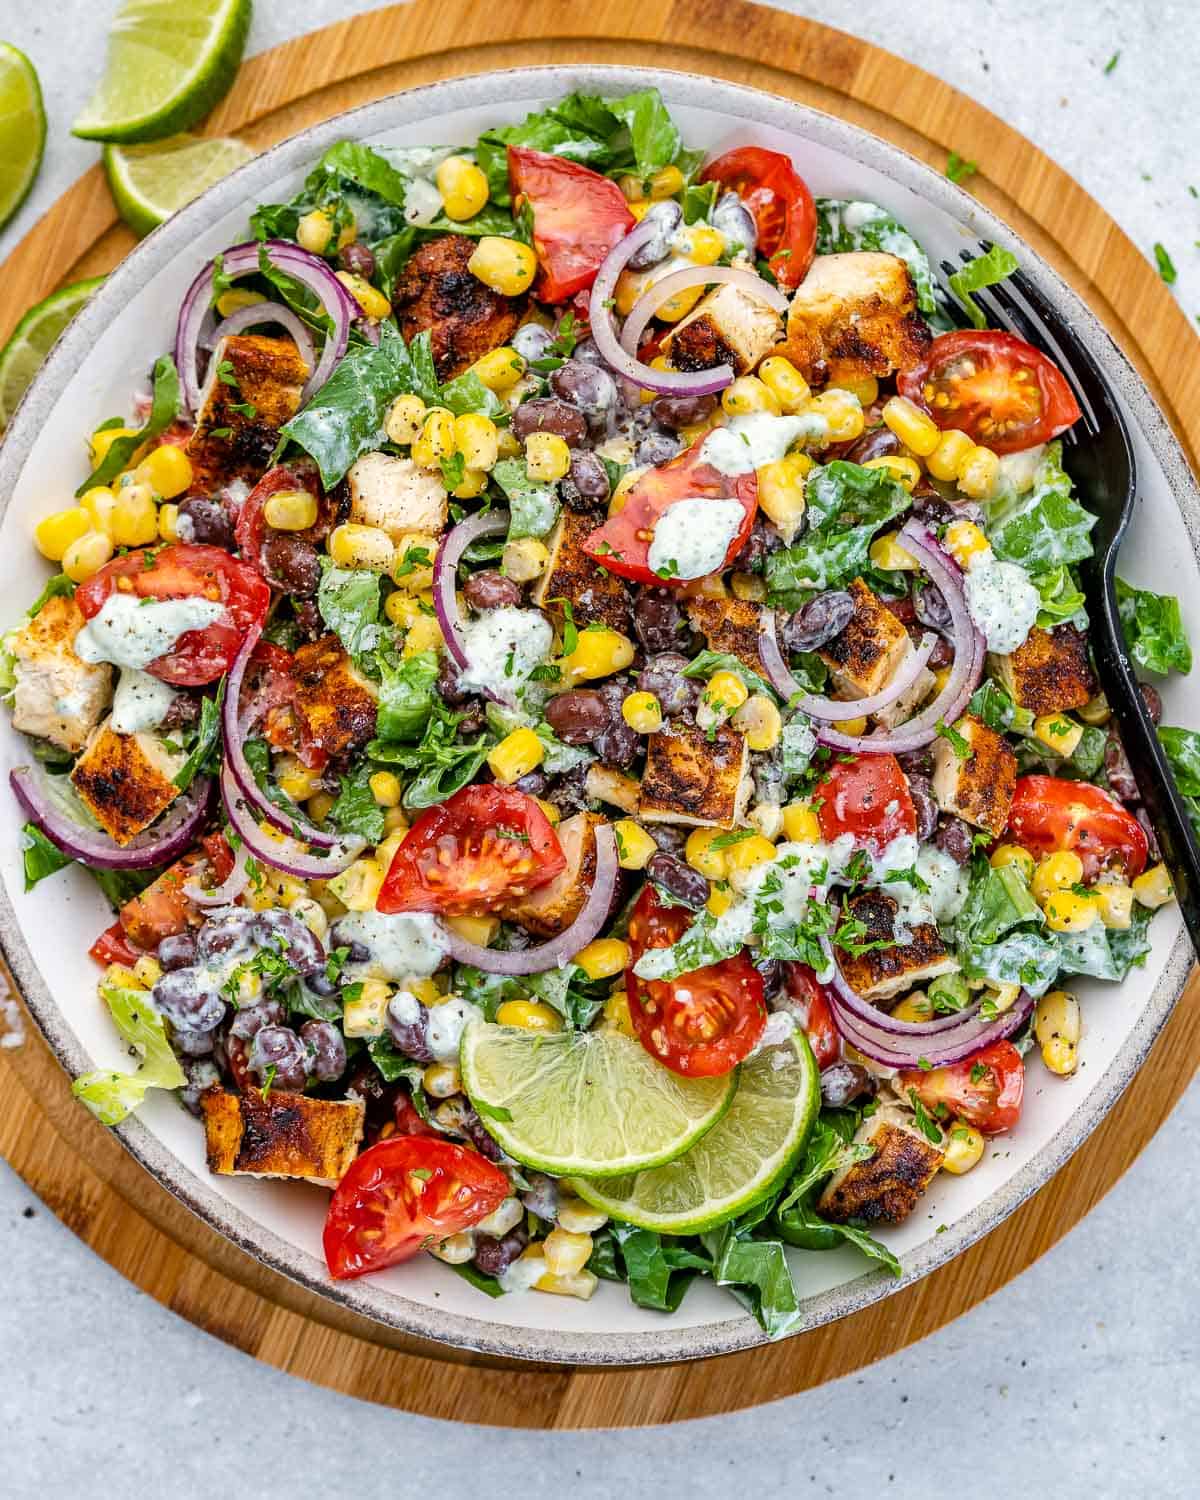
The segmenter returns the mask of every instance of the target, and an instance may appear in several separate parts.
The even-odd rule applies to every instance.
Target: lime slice
[[[29,59],[16,48],[6,43],[0,43],[0,228],[18,211],[31,187],[41,164],[46,134],[46,123],[38,77]]]
[[[122,218],[138,236],[145,235],[180,208],[256,154],[237,139],[208,139],[182,134],[166,141],[133,146],[105,145],[102,157],[112,194]]]
[[[251,16],[251,0],[123,0],[110,32],[104,75],[92,98],[73,125],[73,134],[85,138],[126,143],[160,139],[190,127],[208,113],[231,86],[243,53]]]
[[[614,1031],[539,1033],[477,1021],[466,1029],[461,1045],[460,1066],[466,1092],[488,1130],[508,1153],[524,1164],[557,1175],[613,1176],[668,1162],[688,1150],[727,1110],[736,1090],[736,1073],[718,1078],[684,1079],[661,1066],[635,1041]]]
[[[29,310],[21,320],[0,353],[0,433],[7,426],[20,400],[60,333],[104,281],[105,277],[96,277],[72,284],[55,292]]]
[[[782,1042],[768,1046],[742,1066],[737,1093],[728,1112],[698,1144],[667,1165],[601,1181],[576,1178],[573,1185],[580,1196],[615,1219],[670,1235],[702,1232],[740,1214],[775,1191],[790,1174],[820,1105],[819,1074],[808,1040],[799,1031]]]

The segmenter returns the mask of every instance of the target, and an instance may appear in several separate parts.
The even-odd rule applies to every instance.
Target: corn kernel
[[[519,240],[497,236],[481,236],[466,267],[475,277],[497,293],[504,296],[518,296],[527,291],[534,280],[538,267],[536,256],[532,248]]]
[[[783,809],[778,803],[764,802],[756,802],[747,815],[747,822],[770,841],[778,840],[783,830]]]
[[[677,292],[665,300],[656,311],[655,316],[662,321],[673,323],[680,320],[695,307],[703,295],[705,290],[703,286],[695,286]]]
[[[129,988],[138,989],[143,988],[132,967],[116,963],[106,966],[102,981],[104,985],[120,988]]]
[[[435,616],[422,612],[409,627],[405,637],[401,655],[405,659],[430,651],[440,651],[445,641],[440,626]]]
[[[527,471],[530,479],[540,482],[553,482],[564,477],[570,469],[571,451],[565,440],[557,434],[541,431],[534,431],[525,440],[525,454]]]
[[[387,872],[384,866],[373,858],[364,857],[356,860],[345,870],[328,880],[328,889],[348,910],[362,912],[373,910],[381,887]]]
[[[684,852],[686,861],[691,867],[710,880],[719,881],[726,879],[728,869],[728,847],[713,848],[714,841],[722,837],[722,830],[711,828],[696,828],[687,837]]]
[[[725,881],[710,883],[709,895],[706,904],[706,908],[713,916],[718,918],[731,908],[736,899],[732,890]]]
[[[449,1265],[461,1265],[471,1260],[475,1252],[475,1236],[470,1230],[463,1230],[450,1235],[436,1243],[427,1245],[428,1252],[435,1258]]]
[[[765,602],[767,592],[764,578],[759,574],[738,571],[732,574],[731,587],[734,597],[745,601],[758,603]]]
[[[1061,712],[1038,716],[1033,723],[1033,735],[1060,757],[1069,757],[1077,747],[1083,737],[1083,726]]]
[[[87,490],[79,501],[79,506],[89,515],[92,529],[104,531],[111,535],[112,527],[112,514],[115,504],[115,497],[111,489],[101,486]]]
[[[334,795],[324,790],[313,794],[310,798],[306,799],[305,809],[312,821],[318,824],[322,824],[328,815],[336,799]]]
[[[184,449],[176,444],[164,443],[150,452],[135,470],[135,480],[147,484],[160,498],[170,500],[186,493],[191,486],[193,475],[192,465]]]
[[[1018,983],[986,980],[988,989],[987,1002],[991,1015],[999,1015],[1009,1010],[1019,997],[1021,987]]]
[[[380,771],[371,775],[368,780],[368,786],[377,805],[384,807],[393,807],[399,804],[402,790],[399,779],[392,772]]]
[[[1104,882],[1094,887],[1092,894],[1104,926],[1113,930],[1126,930],[1132,926],[1132,910],[1134,895],[1132,887],[1122,882]]]
[[[159,539],[165,542],[172,543],[180,540],[178,531],[179,513],[179,507],[173,503],[167,502],[159,506],[157,521]]]
[[[1056,990],[1047,994],[1039,1001],[1035,1015],[1035,1035],[1039,1043],[1043,1060],[1049,1071],[1061,1076],[1068,1076],[1076,1070],[1078,1058],[1078,1044],[1081,1034],[1081,1016],[1077,999],[1067,991]]]
[[[842,734],[853,737],[859,737],[865,734],[867,726],[867,721],[864,715],[842,721],[835,721],[833,727]]]
[[[773,393],[781,411],[786,414],[795,414],[806,406],[812,395],[808,384],[792,362],[783,356],[769,356],[762,361],[757,372],[759,378]]]
[[[960,1121],[950,1127],[944,1147],[942,1169],[954,1175],[961,1175],[972,1169],[982,1157],[985,1145],[983,1134],[975,1127]]]
[[[990,863],[993,868],[1000,869],[1010,866],[1017,866],[1026,880],[1032,879],[1036,865],[1033,856],[1021,846],[1007,843],[997,847],[990,856]]]
[[[876,538],[871,544],[869,551],[870,561],[877,567],[884,570],[900,571],[918,570],[919,565],[917,559],[898,541],[896,533],[890,532]]]
[[[419,438],[427,413],[427,407],[422,398],[414,394],[404,394],[396,398],[389,409],[385,422],[385,434],[389,441],[398,445],[410,445]]]
[[[616,838],[620,868],[638,870],[643,869],[659,848],[652,836],[638,823],[629,819],[621,819],[613,825]]]
[[[560,1200],[555,1223],[559,1229],[578,1234],[592,1234],[607,1224],[609,1219],[607,1214],[576,1197],[567,1196]]]
[[[865,424],[861,403],[852,392],[841,388],[830,388],[811,399],[807,410],[824,418],[829,426],[829,441],[833,443],[855,440],[862,434]]]
[[[1174,890],[1168,873],[1164,865],[1159,864],[1149,868],[1132,882],[1132,889],[1139,904],[1150,909],[1157,909],[1174,899]]]
[[[376,846],[373,857],[385,868],[389,868],[395,855],[407,835],[407,828],[396,830],[390,833]]]
[[[807,455],[790,455],[759,467],[756,472],[758,502],[761,509],[780,532],[786,542],[791,542],[800,526],[806,509],[805,480],[813,465]]]
[[[113,443],[119,438],[136,436],[138,429],[121,426],[94,431],[89,440],[89,454],[93,467],[97,467],[106,458]]]
[[[628,201],[628,207],[630,212],[633,216],[636,222],[640,222],[648,211],[651,205],[649,199],[637,199]]]
[[[795,842],[820,842],[821,831],[817,813],[809,802],[795,802],[783,808],[783,826],[786,839]]]
[[[1085,724],[1095,727],[1105,726],[1111,718],[1112,712],[1104,693],[1100,692],[1087,703],[1075,710],[1078,716]]]
[[[930,1021],[935,1018],[933,1004],[926,992],[921,990],[915,990],[896,1005],[889,1014],[894,1019],[918,1023]]]
[[[1076,1071],[1078,1064],[1078,1047],[1060,1038],[1053,1038],[1040,1049],[1043,1062],[1049,1071],[1059,1076],[1070,1076]]]
[[[622,716],[628,727],[640,734],[652,734],[661,729],[663,722],[662,710],[658,699],[650,692],[637,691],[626,696],[622,704]]]
[[[619,480],[610,497],[607,514],[610,518],[620,514],[625,507],[629,496],[634,487],[647,470],[645,465],[626,471]]]
[[[390,621],[403,629],[410,627],[422,613],[420,602],[417,597],[402,590],[398,590],[388,595],[384,605],[384,611]]]
[[[455,417],[455,439],[457,450],[463,457],[468,467],[489,472],[498,460],[498,428],[488,417],[475,413],[467,413]]]
[[[687,245],[686,254],[695,264],[703,266],[712,265],[718,262],[725,250],[725,239],[722,233],[708,225],[700,223],[690,227],[686,232]]]
[[[489,390],[498,393],[511,389],[523,376],[526,370],[526,361],[516,350],[508,346],[502,346],[481,357],[471,368],[473,372]]]
[[[392,988],[384,981],[369,978],[361,982],[361,987],[356,998],[346,1000],[344,1004],[342,1027],[346,1037],[376,1038],[385,1034],[387,1007],[392,995]]]
[[[457,1067],[452,1064],[434,1062],[426,1067],[422,1075],[422,1085],[426,1093],[436,1098],[443,1099],[462,1092],[462,1081]]]
[[[133,971],[140,984],[147,990],[151,990],[161,977],[163,972],[160,964],[156,958],[149,954],[143,954],[136,962],[133,967]]]
[[[657,201],[676,196],[683,191],[685,180],[679,167],[670,164],[652,173],[647,182],[648,197],[653,201]]]
[[[561,1277],[572,1276],[583,1269],[592,1253],[593,1243],[590,1235],[585,1233],[575,1233],[556,1226],[547,1236],[543,1244],[543,1251],[548,1270],[552,1275]]]
[[[887,454],[867,461],[862,467],[886,471],[895,480],[911,493],[922,476],[919,464],[911,457],[895,454]]]
[[[936,451],[942,441],[942,434],[929,415],[908,398],[897,395],[892,397],[883,405],[881,415],[886,426],[911,452],[922,458],[927,458]]]
[[[733,714],[732,726],[746,737],[746,744],[751,751],[761,752],[773,749],[781,737],[782,721],[779,709],[771,699],[762,694],[754,694]]]
[[[136,483],[123,487],[117,495],[112,513],[113,541],[117,546],[136,547],[145,546],[156,540],[158,529],[157,512],[152,491],[148,485]]]
[[[347,271],[337,271],[337,278],[352,296],[366,317],[379,321],[391,315],[392,307],[389,299],[363,276]]]
[[[657,371],[668,372],[674,371],[675,367],[668,357],[662,355],[655,355],[648,363],[648,367]],[[653,402],[657,397],[658,393],[648,388],[643,388],[640,394],[641,404],[647,405]]]
[[[982,530],[974,523],[968,520],[959,519],[951,523],[947,528],[943,538],[943,545],[951,554],[963,569],[968,568],[975,557],[985,555],[991,551],[990,544]]]
[[[42,555],[51,561],[60,562],[69,547],[92,529],[93,520],[88,511],[81,506],[74,506],[48,515],[36,526],[34,534],[35,542]]]
[[[320,777],[318,773],[303,765],[296,757],[288,755],[279,759],[274,766],[274,770],[276,782],[289,798],[297,802],[306,802],[320,787]]]
[[[510,732],[488,755],[487,762],[496,780],[505,785],[510,785],[537,767],[544,759],[545,747],[535,732],[531,728],[523,727]]]
[[[397,588],[412,594],[421,594],[432,587],[433,577],[433,565],[439,545],[438,537],[428,533],[411,532],[402,534],[394,543],[394,554],[390,575]]]
[[[409,826],[407,815],[401,807],[386,809],[384,818],[385,832],[389,835],[396,833],[407,833]]]
[[[312,254],[323,255],[328,250],[333,230],[333,217],[323,209],[317,208],[302,216],[298,222],[296,235],[297,243]],[[356,227],[352,221],[339,233],[338,248],[356,239]]]
[[[978,500],[987,500],[993,495],[999,475],[999,458],[993,451],[981,446],[975,446],[966,455],[960,464],[957,475],[958,488],[969,497]]]
[[[438,467],[441,460],[451,458],[455,451],[455,421],[452,413],[442,407],[430,410],[422,426],[421,434],[411,446],[411,457],[419,466],[432,469]]]
[[[110,560],[113,554],[113,540],[106,532],[93,530],[86,533],[66,549],[61,561],[62,571],[75,583],[85,583]]]
[[[932,478],[945,482],[950,482],[956,479],[965,458],[975,445],[966,433],[958,429],[942,430],[937,446],[926,458],[926,468]]]
[[[435,180],[447,217],[460,222],[471,218],[481,210],[488,200],[489,188],[487,178],[479,167],[460,156],[451,156],[439,164],[435,174]]]
[[[390,537],[381,528],[353,523],[344,523],[334,528],[328,537],[327,548],[332,561],[340,567],[367,570],[382,573],[389,571],[393,563],[395,549]]]
[[[1043,906],[1043,910],[1047,925],[1053,932],[1084,932],[1095,923],[1099,915],[1096,905],[1088,896],[1080,895],[1070,890],[1058,890],[1048,896]]]
[[[714,704],[729,710],[735,710],[745,704],[749,696],[748,690],[745,684],[737,674],[726,670],[717,671],[709,680],[704,696]]]
[[[595,1274],[584,1269],[570,1275],[557,1276],[547,1271],[534,1284],[536,1291],[574,1297],[580,1300],[589,1300],[598,1286],[598,1279]]]
[[[875,403],[878,397],[878,380],[873,375],[854,376],[848,375],[831,378],[826,385],[826,391],[841,391],[853,396],[863,409]]]
[[[618,939],[598,939],[589,944],[574,956],[574,962],[585,974],[590,981],[613,977],[623,972],[630,960],[630,949],[627,943]]]
[[[761,865],[774,860],[776,856],[775,844],[760,834],[752,833],[749,837],[740,839],[726,850],[727,878],[736,891],[742,891],[751,873]]]
[[[617,179],[617,184],[630,207],[644,198],[645,191],[645,184],[643,179],[633,174],[624,174]]]
[[[263,507],[263,518],[267,525],[275,530],[294,532],[306,530],[315,525],[318,518],[318,503],[315,495],[306,489],[280,490],[268,498]]]
[[[538,804],[551,826],[556,826],[561,820],[561,812],[555,804],[544,798],[535,798]]]
[[[633,643],[625,636],[602,625],[598,628],[589,627],[579,632],[576,648],[563,658],[564,671],[571,681],[592,680],[610,675],[629,666],[635,654]]]
[[[216,299],[215,308],[221,318],[226,318],[243,308],[263,304],[267,299],[264,294],[237,287],[233,287],[223,293]]]
[[[1083,880],[1083,865],[1079,856],[1069,849],[1046,855],[1037,865],[1031,880],[1031,888],[1034,898],[1042,904],[1055,891],[1068,890]]]
[[[541,1002],[525,999],[516,999],[504,1002],[497,1009],[496,1018],[497,1024],[535,1031],[557,1031],[562,1029],[562,1017],[550,1006]]]
[[[532,582],[544,572],[549,560],[549,553],[545,544],[536,538],[526,537],[506,543],[501,557],[501,570],[505,576],[518,583]]]
[[[763,412],[780,415],[780,403],[772,389],[760,379],[754,376],[744,375],[737,378],[721,392],[721,405],[726,414],[732,417],[746,414]]]

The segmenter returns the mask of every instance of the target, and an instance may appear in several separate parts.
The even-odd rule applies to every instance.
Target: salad
[[[332,1189],[323,1243],[332,1277],[359,1277],[429,1252],[489,1294],[593,1295],[600,1278],[624,1282],[638,1305],[673,1312],[696,1276],[727,1286],[773,1336],[799,1327],[803,1255],[844,1244],[900,1274],[887,1239],[939,1173],[964,1174],[1020,1123],[1027,1067],[1069,1080],[1087,1046],[1073,975],[1120,981],[1149,951],[1148,923],[1172,891],[1092,667],[1078,567],[1093,524],[1062,467],[1060,440],[1081,414],[1067,381],[1044,352],[986,325],[971,292],[1012,272],[1012,256],[994,249],[939,286],[919,244],[882,204],[815,198],[789,156],[747,144],[712,159],[686,146],[656,90],[612,99],[577,94],[462,148],[390,149],[345,139],[327,150],[292,200],[255,207],[246,239],[199,267],[146,389],[92,431],[75,501],[44,515],[33,540],[58,570],[3,640],[5,697],[29,753],[10,781],[24,814],[27,887],[77,863],[96,878],[114,913],[92,946],[102,999],[138,1065],[80,1077],[73,1091],[110,1125],[162,1089],[201,1119],[211,1171],[306,1180]],[[1191,668],[1177,600],[1122,584],[1123,615],[1133,655],[1151,674]],[[1164,726],[1162,738],[1200,823],[1200,734]]]

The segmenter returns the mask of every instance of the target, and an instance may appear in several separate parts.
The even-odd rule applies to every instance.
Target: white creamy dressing
[[[791,1013],[784,1009],[770,1013],[760,1038],[743,1061],[748,1062],[769,1047],[779,1046],[787,1042],[796,1029],[795,1021]],[[772,1059],[773,1071],[788,1065],[789,1057],[787,1053],[781,1053],[777,1059]]]
[[[204,628],[227,616],[224,604],[199,597],[157,600],[115,591],[108,598],[98,613],[75,635],[74,650],[82,660],[93,664],[107,662],[122,668],[140,669],[170,651],[182,635],[190,631]]]
[[[432,915],[421,913],[384,914],[376,911],[350,913],[337,919],[333,929],[335,945],[358,941],[369,949],[369,957],[366,961],[346,964],[342,974],[351,982],[371,978],[395,981],[408,976],[429,976],[438,968],[446,951],[438,923]]]
[[[426,1039],[436,1061],[443,1063],[457,1063],[460,1041],[466,1026],[473,1020],[480,1019],[483,1013],[472,1003],[461,997],[455,996],[438,1005],[430,1007],[427,1012]]]
[[[399,990],[394,994],[389,1003],[389,1010],[398,1022],[405,1024],[415,1023],[419,1018],[421,1007],[420,1001],[409,990]]]
[[[704,461],[728,476],[747,474],[764,465],[782,459],[796,441],[826,443],[829,436],[829,422],[818,413],[778,416],[765,412],[756,412],[732,418],[727,425],[715,429],[705,437],[701,451]]]
[[[470,666],[460,677],[460,686],[465,690],[495,693],[508,700],[527,682],[532,671],[548,658],[554,635],[550,623],[540,611],[506,607],[485,611],[464,624],[465,647]]]
[[[1047,446],[1043,444],[1002,456],[999,461],[999,474],[996,486],[996,497],[1001,498],[1026,494],[1033,486]]]
[[[1035,624],[1041,603],[1040,596],[1024,569],[1016,563],[998,560],[990,549],[970,559],[965,580],[965,591],[969,614],[986,639],[988,650],[1001,656],[1010,654],[1023,644]]]
[[[111,728],[119,734],[133,734],[154,729],[160,725],[177,693],[177,688],[141,670],[128,668],[122,672],[114,694],[111,721]]]
[[[531,1290],[535,1284],[546,1271],[547,1267],[543,1256],[522,1256],[514,1260],[498,1278],[499,1285],[505,1293],[519,1292]]]
[[[659,516],[648,551],[648,566],[660,576],[690,580],[702,577],[720,568],[745,517],[745,510],[739,500],[692,497],[674,502]]]
[[[406,185],[403,215],[406,222],[414,226],[425,226],[433,222],[442,209],[442,201],[440,193],[433,183],[423,178],[410,178]]]

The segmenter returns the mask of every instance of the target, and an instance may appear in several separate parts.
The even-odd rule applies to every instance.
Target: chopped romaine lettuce
[[[130,465],[135,452],[167,429],[178,414],[181,400],[179,377],[172,356],[164,354],[154,364],[151,408],[141,428],[132,434],[115,437],[97,466],[75,492],[77,498],[93,487],[106,485]]]
[[[1017,563],[1034,575],[1092,556],[1090,533],[1097,520],[1073,498],[1071,481],[1061,465],[1061,442],[1048,443],[1038,465],[1032,487],[1020,495],[1006,496],[989,507],[985,523],[986,534],[999,558]]]
[[[803,537],[790,546],[771,553],[765,566],[770,602],[795,604],[795,594],[841,586],[867,567],[870,542],[878,530],[910,506],[912,497],[884,470],[866,468],[839,459],[811,472],[805,485],[808,525]]]
[[[75,1080],[71,1091],[106,1125],[117,1125],[142,1102],[149,1087],[176,1089],[186,1084],[185,1075],[168,1042],[163,1018],[157,1009],[149,992],[102,984],[101,992],[119,1032],[126,1041],[141,1057],[141,1065],[134,1074],[110,1070],[96,1070]]]
[[[875,251],[895,255],[907,263],[916,289],[918,305],[922,312],[930,314],[937,310],[934,278],[928,258],[912,236],[885,208],[870,202],[820,198],[816,202],[818,215],[817,254],[825,254],[852,251]]]
[[[993,246],[987,253],[970,261],[949,278],[950,286],[975,328],[982,329],[987,328],[987,318],[972,296],[974,292],[1001,282],[1018,269],[1019,264],[1014,254],[999,246]]]
[[[381,740],[417,740],[424,730],[433,708],[434,690],[439,670],[437,655],[432,651],[420,653],[397,662],[381,651],[378,657],[381,679],[376,733]]]
[[[1188,674],[1192,665],[1192,652],[1183,623],[1178,597],[1137,588],[1117,577],[1116,589],[1121,621],[1129,650],[1135,661],[1150,671],[1163,675],[1173,670]]]
[[[526,461],[518,458],[507,458],[499,461],[491,471],[492,477],[509,500],[510,520],[507,539],[511,541],[529,537],[542,538],[552,530],[557,520],[560,508],[555,484],[534,480],[529,477]]]
[[[348,653],[355,657],[376,647],[380,634],[379,622],[381,582],[378,574],[365,570],[346,569],[330,564],[324,568],[318,591],[318,608],[324,622],[339,638]]]

